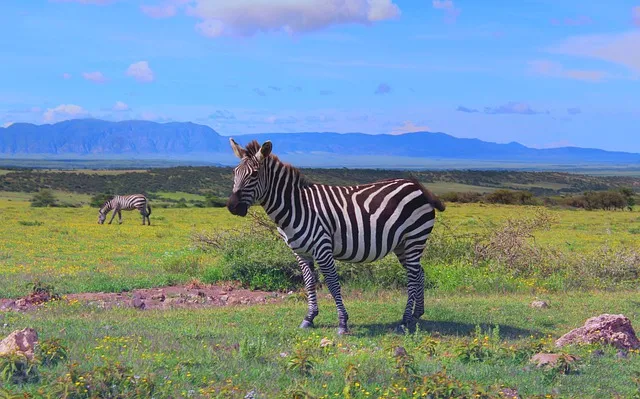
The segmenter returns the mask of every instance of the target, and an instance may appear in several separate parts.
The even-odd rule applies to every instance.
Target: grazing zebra
[[[245,216],[250,206],[256,202],[260,203],[277,226],[279,232],[296,257],[303,274],[308,300],[308,311],[300,327],[311,328],[318,311],[315,276],[313,270],[314,261],[318,264],[336,304],[339,321],[338,334],[348,333],[348,314],[342,301],[335,260],[354,262],[369,262],[380,259],[393,251],[408,273],[408,299],[400,329],[412,328],[424,312],[424,272],[420,260],[435,221],[435,210],[444,211],[445,205],[415,179],[392,179],[355,186],[334,186],[310,183],[296,168],[282,162],[271,153],[272,145],[269,140],[261,146],[255,140],[243,148],[230,138],[231,147],[241,163],[234,169],[234,183],[232,193],[226,206],[233,215]]]
[[[149,216],[151,213],[151,208],[146,197],[141,194],[133,194],[135,195],[121,196],[115,196],[111,199],[106,201],[99,211],[98,223],[103,225],[109,211],[113,210],[112,216],[109,222],[111,224],[117,212],[119,219],[119,223],[122,224],[122,219],[121,210],[129,210],[138,209],[142,216],[142,224],[145,225],[145,220],[147,221],[149,226],[151,225]]]

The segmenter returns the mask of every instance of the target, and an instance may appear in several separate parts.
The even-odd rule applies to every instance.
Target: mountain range
[[[411,163],[421,160],[449,160],[449,164],[473,162],[507,162],[525,164],[591,165],[610,164],[640,166],[640,154],[573,147],[565,147],[549,149],[533,149],[517,143],[499,144],[475,139],[457,138],[443,133],[423,132],[408,133],[400,135],[373,135],[358,133],[307,132],[303,133],[271,133],[233,136],[239,143],[244,144],[254,139],[262,142],[271,139],[276,155],[287,155],[287,160],[303,166],[333,165],[366,166],[390,165],[401,160]],[[115,122],[93,119],[77,119],[51,124],[39,125],[19,123],[0,129],[0,157],[11,158],[79,158],[178,159],[225,164],[235,164],[228,142],[228,137],[222,136],[210,127],[189,122],[158,123],[138,120]]]

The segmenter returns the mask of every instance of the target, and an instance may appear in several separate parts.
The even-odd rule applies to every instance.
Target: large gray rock
[[[559,338],[555,343],[556,347],[560,347],[571,344],[582,343],[588,344],[593,343],[599,343],[611,345],[620,349],[636,349],[640,347],[640,342],[637,337],[629,319],[623,315],[602,314],[602,315],[588,319],[584,326],[573,330]]]
[[[35,347],[38,341],[38,334],[34,329],[26,328],[25,329],[12,332],[12,333],[0,342],[0,356],[4,356],[17,355],[26,357],[29,360],[33,360]]]

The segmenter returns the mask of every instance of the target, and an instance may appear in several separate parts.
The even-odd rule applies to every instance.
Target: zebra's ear
[[[230,144],[234,153],[238,158],[242,159],[244,156],[246,152],[245,151],[240,145],[233,140],[233,138],[229,138]]]
[[[260,149],[256,157],[258,161],[261,161],[270,155],[272,150],[272,144],[270,141],[266,141],[260,148]]]

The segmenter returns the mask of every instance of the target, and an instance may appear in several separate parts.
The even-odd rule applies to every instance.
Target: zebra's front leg
[[[318,252],[318,254],[315,258],[324,277],[330,292],[335,300],[339,319],[338,334],[341,335],[349,333],[348,324],[348,314],[342,300],[341,293],[341,289],[336,269],[332,251],[328,248]]]
[[[304,258],[296,254],[297,261],[302,272],[307,295],[308,311],[299,328],[309,328],[314,327],[313,320],[319,314],[316,292],[316,279],[313,268],[313,259]]]
[[[141,212],[142,220],[142,224],[144,227],[146,220],[146,215],[145,213],[141,211],[140,214]]]
[[[108,224],[112,224],[113,221],[116,215],[117,211],[115,209],[112,214],[112,216]]]

